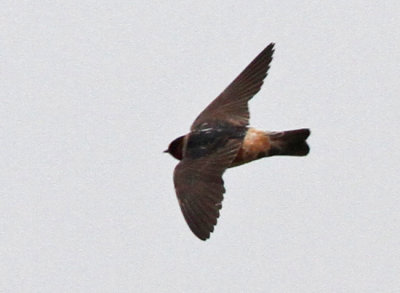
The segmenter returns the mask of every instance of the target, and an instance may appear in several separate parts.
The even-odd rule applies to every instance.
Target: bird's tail
[[[310,150],[306,140],[310,134],[310,129],[297,129],[299,130],[294,130],[278,132],[274,132],[268,133],[270,140],[271,144],[271,148],[269,154],[271,156],[275,155],[298,156],[304,156],[308,154]]]

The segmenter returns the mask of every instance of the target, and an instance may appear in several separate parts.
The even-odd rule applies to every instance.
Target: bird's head
[[[183,147],[185,135],[177,138],[169,144],[168,149],[164,151],[164,153],[168,153],[172,155],[175,158],[179,160],[182,160],[183,154]]]

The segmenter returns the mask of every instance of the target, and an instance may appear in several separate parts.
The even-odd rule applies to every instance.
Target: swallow
[[[201,240],[207,240],[213,231],[219,217],[225,190],[222,177],[226,169],[244,164],[261,158],[275,156],[305,156],[310,152],[306,140],[310,134],[310,130],[305,128],[287,131],[264,131],[249,127],[249,116],[248,101],[260,90],[269,69],[274,51],[274,43],[271,43],[241,72],[225,90],[200,113],[191,126],[189,133],[179,137],[172,141],[165,152],[170,154],[180,161],[175,168],[173,178],[177,198],[184,217],[191,231]]]

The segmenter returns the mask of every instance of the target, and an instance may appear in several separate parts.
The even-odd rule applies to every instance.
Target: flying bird
[[[224,91],[201,112],[191,125],[190,132],[173,140],[166,151],[180,161],[174,171],[174,184],[179,204],[185,219],[192,232],[202,240],[208,239],[216,224],[225,191],[222,176],[227,168],[235,167],[261,158],[279,155],[284,156],[305,156],[310,152],[306,140],[310,134],[310,129],[302,129],[274,132],[255,129],[249,126],[249,115],[248,102],[260,89],[267,74],[274,50],[274,43],[271,43],[244,69]]]

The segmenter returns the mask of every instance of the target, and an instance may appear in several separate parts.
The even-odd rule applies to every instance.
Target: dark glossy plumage
[[[275,141],[271,140],[268,132],[258,131],[248,127],[249,119],[248,101],[259,91],[267,74],[274,50],[274,44],[271,43],[254,59],[232,83],[211,103],[200,113],[191,126],[191,133],[173,140],[166,151],[176,158],[180,160],[174,171],[174,184],[179,203],[185,219],[193,233],[202,240],[206,240],[214,230],[225,191],[222,175],[227,168],[239,165],[266,156],[274,155],[271,151],[284,155],[303,155],[307,154],[305,141],[310,131],[300,130],[286,137],[277,133],[270,133],[276,137]],[[286,153],[289,149],[293,154]],[[301,151],[296,148],[302,146]]]

